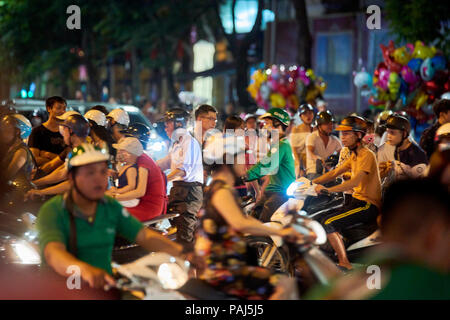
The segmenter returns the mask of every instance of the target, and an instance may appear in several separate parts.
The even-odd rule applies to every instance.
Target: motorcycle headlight
[[[160,281],[164,289],[169,289],[174,290],[178,289],[184,285],[188,279],[188,275],[179,264],[174,262],[172,263],[164,263],[159,266],[157,274]]]
[[[294,196],[294,193],[298,187],[299,188],[302,184],[303,186],[304,182],[296,181],[294,181],[288,188],[286,194],[291,197]]]
[[[19,264],[41,264],[41,259],[38,250],[33,244],[28,242],[13,235],[4,232],[0,232],[0,258],[8,263]]]

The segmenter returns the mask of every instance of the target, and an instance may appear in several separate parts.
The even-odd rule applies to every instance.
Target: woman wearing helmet
[[[200,274],[200,278],[230,295],[237,296],[243,299],[251,299],[284,298],[281,286],[274,287],[273,283],[277,278],[266,269],[253,265],[249,265],[250,257],[243,234],[264,235],[276,235],[284,237],[300,238],[300,235],[290,228],[280,230],[269,227],[250,217],[245,216],[240,207],[234,186],[238,178],[244,175],[246,171],[245,162],[245,141],[243,136],[232,136],[224,137],[220,134],[216,134],[209,137],[206,142],[204,152],[204,161],[210,165],[212,170],[212,182],[205,190],[204,207],[200,212],[200,224],[195,245],[195,252],[199,259],[204,261],[205,270]]]
[[[111,188],[107,193],[121,202],[123,206],[128,208],[128,211],[140,221],[147,221],[165,213],[166,209],[166,186],[163,178],[163,174],[153,161],[153,167],[149,168],[146,164],[146,159],[141,159],[144,155],[144,151],[141,143],[136,137],[126,137],[117,144],[113,144],[113,147],[118,150],[116,159],[124,164],[120,169],[118,179],[119,183],[117,188]]]
[[[331,112],[327,110],[328,111],[322,111],[317,114],[315,122],[315,126],[317,130],[307,136],[306,141],[306,170],[307,178],[311,180],[321,175],[325,167],[325,162],[327,158],[333,154],[339,153],[342,148],[342,145],[340,141],[336,136],[332,135],[334,124],[334,118]]]
[[[15,202],[19,201],[22,202],[23,196],[27,190],[31,188],[31,177],[32,171],[35,166],[33,156],[27,145],[23,142],[22,137],[25,134],[30,132],[29,128],[21,131],[22,126],[14,115],[5,115],[0,121],[0,143],[1,149],[5,152],[1,160],[1,172],[0,183],[8,188],[2,191],[4,192],[9,189],[9,200]]]
[[[44,204],[39,211],[37,222],[37,227],[40,247],[45,263],[62,276],[68,276],[67,271],[69,266],[77,266],[81,272],[81,278],[95,288],[102,288],[107,284],[114,285],[111,267],[111,256],[116,234],[118,234],[150,251],[164,251],[173,255],[179,255],[181,251],[180,246],[170,241],[164,237],[146,228],[126,211],[117,201],[104,195],[108,185],[108,163],[109,155],[107,151],[86,143],[85,142],[72,150],[68,157],[68,176],[70,188],[64,195],[55,196]]]
[[[260,161],[249,170],[247,174],[247,181],[250,182],[261,178],[265,176],[270,176],[270,180],[264,191],[262,198],[255,207],[260,208],[255,210],[256,216],[260,212],[259,219],[264,222],[269,222],[272,215],[282,204],[288,200],[286,192],[290,184],[295,181],[295,172],[294,161],[290,144],[285,135],[286,130],[290,123],[290,118],[287,112],[279,108],[273,108],[259,118],[265,121],[264,129],[268,131],[271,137],[271,142],[270,151],[265,158]]]
[[[386,143],[381,146],[377,154],[380,170],[380,174],[382,178],[389,176],[384,182],[386,185],[399,178],[416,178],[424,176],[428,161],[426,154],[418,145],[409,139],[410,125],[408,119],[400,115],[394,114],[388,118],[385,125],[387,137]]]
[[[295,162],[296,178],[305,174],[306,166],[306,137],[313,131],[314,111],[313,107],[309,104],[302,104],[299,108],[298,112],[301,120],[303,120],[301,124],[293,128],[290,136],[290,140],[294,155]]]
[[[114,139],[116,142],[120,142],[120,139],[124,138],[124,135],[120,132],[123,130],[127,129],[128,125],[129,127],[130,119],[128,114],[125,110],[118,108],[113,110],[107,115],[108,125],[109,130],[111,130],[111,134]]]
[[[115,158],[116,152],[112,145],[114,141],[110,133],[107,128],[108,122],[105,113],[99,110],[91,108],[90,110],[85,113],[84,117],[89,121],[90,127],[90,133],[89,135],[92,140],[93,144],[101,148],[106,148],[109,152],[113,158]],[[101,105],[96,107],[102,107]]]
[[[350,158],[333,170],[312,181],[316,184],[316,192],[319,193],[323,189],[333,192],[353,191],[350,201],[341,208],[332,210],[324,215],[322,222],[327,233],[328,239],[331,245],[337,254],[339,261],[339,266],[346,269],[351,269],[352,267],[348,259],[343,241],[339,233],[355,223],[376,224],[377,218],[381,204],[381,183],[376,158],[374,153],[361,143],[366,131],[367,125],[364,119],[358,116],[348,116],[342,120],[341,124],[335,129],[341,132],[341,140],[345,147],[348,147],[351,152]],[[348,171],[351,171],[351,178],[343,183],[326,189],[323,184],[334,180],[335,178]]]

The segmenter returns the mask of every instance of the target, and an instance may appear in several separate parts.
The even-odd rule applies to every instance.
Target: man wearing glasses
[[[195,127],[194,134],[196,139],[198,140],[202,147],[202,152],[204,147],[204,142],[206,141],[207,135],[212,134],[216,126],[217,122],[217,110],[213,107],[207,104],[203,104],[198,107],[195,111]],[[208,175],[210,175],[210,170],[208,165],[203,162],[204,176],[204,182],[206,185]]]

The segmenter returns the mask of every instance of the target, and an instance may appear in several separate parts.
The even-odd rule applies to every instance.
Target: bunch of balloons
[[[387,46],[380,45],[384,61],[379,63],[372,76],[364,70],[355,74],[354,83],[361,91],[362,95],[368,97],[369,104],[377,108],[385,109],[390,105],[395,105],[399,109],[405,109],[410,115],[419,120],[427,120],[432,114],[431,105],[435,99],[450,92],[450,83],[448,63],[444,55],[433,47],[426,46],[423,42],[417,40],[414,46],[411,42],[404,46],[396,48],[392,39]]]
[[[315,75],[313,70],[302,67],[295,66],[286,67],[283,65],[273,65],[269,68],[265,69],[258,69],[251,75],[252,81],[246,89],[259,106],[267,110],[272,107],[286,108],[296,113],[299,103],[305,101],[310,103],[315,101],[315,99],[322,96],[327,86],[323,79]]]

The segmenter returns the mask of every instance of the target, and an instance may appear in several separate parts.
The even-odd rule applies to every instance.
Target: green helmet
[[[272,108],[265,113],[265,114],[260,117],[260,119],[269,118],[273,118],[281,122],[283,125],[288,126],[289,126],[290,122],[290,117],[288,113],[284,110],[280,108]]]
[[[74,167],[78,167],[90,164],[99,162],[108,161],[110,156],[107,150],[98,147],[88,143],[84,143],[79,146],[74,148],[69,154],[67,158],[67,165],[69,173]]]

